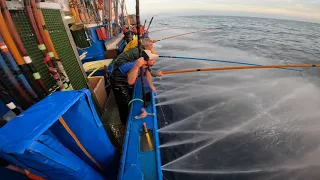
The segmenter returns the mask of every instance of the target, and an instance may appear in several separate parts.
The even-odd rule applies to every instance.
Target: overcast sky
[[[245,16],[270,17],[272,18],[291,19],[320,22],[320,0],[140,0],[140,9],[142,16],[165,15],[227,15],[232,16],[236,15]],[[135,13],[135,0],[127,0],[127,5],[128,13],[131,14]]]

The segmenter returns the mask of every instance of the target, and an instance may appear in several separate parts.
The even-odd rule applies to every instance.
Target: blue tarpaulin
[[[117,167],[117,157],[116,152],[110,141],[94,108],[91,98],[90,90],[75,91],[56,92],[30,108],[0,129],[0,140],[1,156],[8,161],[28,170],[32,173],[46,178],[53,179],[114,179]],[[69,128],[69,131],[58,120],[61,116]],[[79,146],[79,142],[83,146],[84,150]],[[76,139],[69,133],[70,130]]]

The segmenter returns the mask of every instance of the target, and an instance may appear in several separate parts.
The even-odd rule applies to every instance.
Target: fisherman
[[[142,68],[145,72],[147,81],[149,86],[151,90],[155,91],[156,89],[152,83],[152,76],[149,68],[155,64],[156,60],[159,56],[151,53],[150,49],[152,42],[148,39],[142,39],[142,49],[147,56],[145,60],[143,57],[139,57],[139,52],[138,48],[133,48],[125,52],[124,52],[115,59],[113,66],[113,70],[111,74],[110,80],[111,84],[119,111],[121,122],[126,126],[129,110],[129,102],[131,101],[133,92],[133,87],[139,74],[140,68]]]
[[[139,40],[135,39],[133,40],[126,45],[123,51],[124,52],[125,52],[133,48],[138,46],[138,41]],[[153,48],[154,39],[153,41],[152,39],[148,37],[148,35],[149,34],[145,33],[143,34],[142,34],[141,38],[144,39],[148,38],[152,43],[153,44],[149,46],[152,47],[148,49],[154,54],[158,54],[157,53]]]
[[[146,38],[146,34],[143,34],[142,37],[142,41],[147,41],[151,42],[144,46],[145,51],[146,50],[150,50],[153,54],[157,54],[157,52],[153,49],[153,45],[154,41],[151,39],[147,37]],[[128,51],[129,50],[138,46],[138,40],[133,40],[129,43],[128,43],[123,51],[124,52]],[[160,71],[151,70],[151,72],[150,70],[152,76],[155,77],[159,77],[163,76],[163,73]]]
[[[131,32],[124,26],[122,28],[122,32],[124,33],[126,42],[128,43],[132,41],[133,40]]]
[[[137,40],[139,38],[137,37],[138,31],[136,26],[133,26],[131,30],[132,30],[133,36],[133,40]],[[141,36],[141,35],[145,33],[146,31],[145,32],[145,27],[144,26],[140,26],[140,38]]]

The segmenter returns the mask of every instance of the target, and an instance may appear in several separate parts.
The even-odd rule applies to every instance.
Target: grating
[[[32,29],[29,23],[29,21],[26,15],[25,11],[10,11],[10,13],[15,24],[15,26],[22,42],[27,50],[27,51],[29,55],[32,59],[35,66],[40,73],[43,80],[45,84],[49,89],[53,87],[56,83],[54,79],[52,78],[48,69],[44,63],[43,62],[43,57],[41,52],[38,48]]]
[[[71,83],[74,89],[80,89],[87,88],[85,77],[83,75],[78,63],[64,26],[62,18],[59,10],[55,10],[43,9],[43,15],[54,45],[64,67],[69,77]],[[56,82],[51,76],[47,67],[43,62],[43,57],[41,52],[38,48],[32,29],[30,25],[26,14],[24,10],[14,10],[10,11],[12,18],[14,22],[19,35],[23,43],[27,50],[29,55],[32,59],[37,69],[40,73],[44,82],[49,89],[55,86]]]

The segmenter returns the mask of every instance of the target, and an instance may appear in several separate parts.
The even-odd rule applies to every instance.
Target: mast
[[[140,38],[140,15],[139,0],[136,0],[136,16],[137,28],[138,44],[139,57],[142,57],[142,50]],[[140,68],[140,77],[141,81],[142,95],[144,103],[144,107],[146,107],[146,96],[144,84],[144,72],[142,68]]]

